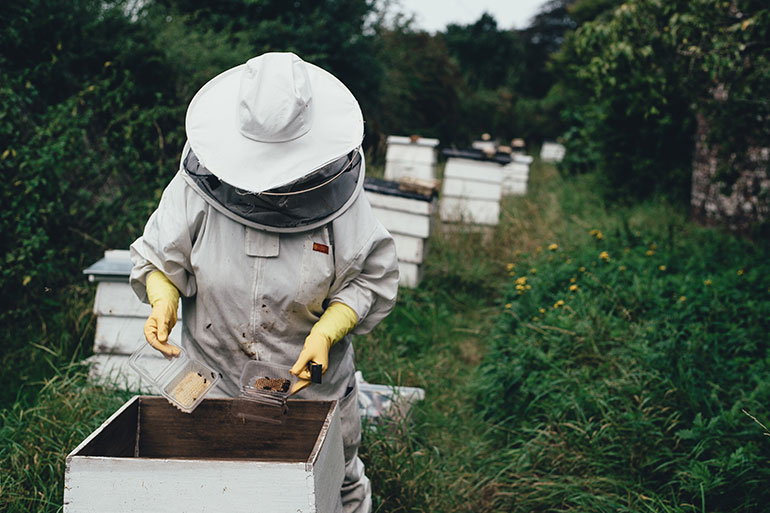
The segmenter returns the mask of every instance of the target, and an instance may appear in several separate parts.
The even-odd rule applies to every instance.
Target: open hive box
[[[336,401],[290,401],[288,412],[280,425],[251,420],[233,415],[233,399],[205,399],[192,414],[182,413],[160,396],[134,396],[67,456],[63,510],[69,513],[92,512],[246,512],[341,512],[340,489],[344,475],[344,463],[339,415]]]

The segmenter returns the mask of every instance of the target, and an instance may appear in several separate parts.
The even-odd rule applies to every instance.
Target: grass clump
[[[70,452],[129,398],[131,394],[112,391],[93,386],[88,383],[87,369],[79,365],[70,365],[60,370],[52,377],[43,382],[33,406],[27,407],[20,402],[9,408],[0,410],[0,463],[0,510],[10,513],[21,512],[60,511],[62,504],[66,455]]]
[[[517,511],[550,510],[617,511],[755,511],[770,503],[770,492],[765,484],[770,477],[766,462],[770,454],[770,440],[745,412],[766,412],[770,391],[766,380],[770,367],[766,335],[770,326],[770,304],[767,300],[770,270],[765,247],[692,227],[682,231],[635,229],[626,227],[607,234],[598,229],[586,230],[573,244],[562,246],[555,242],[510,266],[510,274],[490,349],[476,377],[481,398],[479,413],[510,430],[497,446],[516,462],[501,478],[517,491],[511,498],[500,497],[500,507]]]

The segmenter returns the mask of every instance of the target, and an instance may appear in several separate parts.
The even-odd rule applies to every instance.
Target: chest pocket
[[[333,236],[328,225],[316,229],[306,234],[303,241],[302,259],[300,273],[300,281],[296,301],[304,305],[311,311],[320,315],[324,308],[324,301],[328,296],[330,288],[335,276],[334,265],[334,249]]]

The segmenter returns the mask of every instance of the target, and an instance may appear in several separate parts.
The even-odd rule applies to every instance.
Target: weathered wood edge
[[[319,435],[316,440],[315,444],[305,465],[305,471],[312,472],[314,466],[317,462],[318,457],[327,435],[333,419],[338,409],[338,400],[333,400],[325,418],[321,429]]]

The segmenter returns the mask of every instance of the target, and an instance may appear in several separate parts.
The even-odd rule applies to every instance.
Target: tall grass
[[[374,484],[378,511],[653,511],[657,512],[766,511],[770,502],[766,486],[770,441],[760,423],[768,420],[767,347],[770,310],[768,247],[688,224],[685,214],[657,201],[631,207],[606,204],[596,193],[595,178],[562,179],[552,167],[535,162],[527,197],[505,199],[501,224],[489,234],[440,231],[433,235],[425,282],[419,291],[402,291],[401,301],[410,317],[406,323],[399,308],[368,340],[358,345],[359,366],[379,379],[392,377],[392,368],[402,369],[400,384],[426,387],[426,400],[416,406],[412,422],[366,433],[363,450]],[[442,296],[443,322],[437,322],[433,301]],[[399,353],[405,339],[418,340],[407,353]]]

